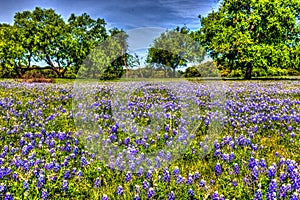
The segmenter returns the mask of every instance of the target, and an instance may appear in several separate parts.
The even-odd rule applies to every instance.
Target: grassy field
[[[113,82],[107,86],[92,85],[74,88],[74,80],[56,79],[56,84],[32,84],[18,83],[11,80],[0,80],[0,198],[28,199],[200,199],[298,199],[300,188],[299,162],[300,158],[300,81],[226,81],[174,82],[166,84],[154,84],[145,86],[141,83]],[[122,91],[120,96],[114,96],[116,91]],[[142,157],[147,155],[152,164]]]

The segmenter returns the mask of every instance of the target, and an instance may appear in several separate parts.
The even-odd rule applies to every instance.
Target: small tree
[[[195,66],[189,67],[185,70],[185,71],[183,75],[184,75],[185,79],[186,78],[201,77],[201,75],[197,68]]]
[[[193,39],[189,34],[189,30],[185,27],[181,28],[177,27],[176,29],[162,33],[159,37],[155,39],[153,44],[148,50],[148,55],[145,61],[155,66],[162,67],[167,67],[172,69],[173,73],[173,77],[175,77],[175,73],[177,68],[181,66],[186,66],[188,62],[201,62],[204,57],[204,49],[201,48],[199,43],[193,40]],[[167,69],[163,70],[166,72]]]

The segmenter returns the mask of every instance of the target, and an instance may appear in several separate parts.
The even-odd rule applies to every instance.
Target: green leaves
[[[195,33],[188,34],[189,30],[185,27],[181,28],[177,27],[175,30],[167,31],[163,33],[157,38],[154,41],[152,47],[148,49],[148,54],[146,60],[149,63],[155,66],[155,65],[167,67],[171,68],[173,71],[173,76],[175,76],[175,69],[181,66],[186,66],[188,62],[199,62],[199,63],[203,60],[204,56],[204,50],[196,40],[193,40],[197,37]]]
[[[286,1],[282,1],[278,0],[272,1],[244,0],[240,1],[223,0],[218,11],[210,13],[207,17],[201,19],[202,26],[197,35],[199,39],[211,56],[218,64],[230,69],[247,69],[246,72],[250,72],[246,76],[251,78],[251,71],[253,67],[263,68],[272,67],[292,67],[299,68],[299,64],[295,64],[295,59],[289,59],[295,57],[294,46],[299,46],[299,42],[294,42],[299,40],[300,31],[297,27],[296,20],[299,16],[300,3],[296,0]]]
[[[23,76],[26,71],[36,67],[31,66],[32,61],[47,63],[52,70],[57,73],[58,77],[62,77],[69,67],[78,67],[83,61],[92,49],[101,43],[107,36],[105,27],[106,23],[103,19],[92,19],[89,15],[85,13],[80,16],[76,16],[72,13],[67,23],[63,19],[63,18],[52,9],[44,9],[37,7],[32,11],[17,12],[14,17],[14,23],[12,26],[8,25],[1,25],[1,38],[0,53],[0,59],[1,63],[9,63],[10,66],[14,66],[15,71],[19,76]]]

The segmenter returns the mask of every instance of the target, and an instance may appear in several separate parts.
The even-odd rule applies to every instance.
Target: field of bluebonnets
[[[219,107],[223,109],[222,128],[219,133],[214,133],[213,144],[207,143],[210,137],[208,131],[214,117],[212,107],[214,101],[210,101],[214,92],[206,82],[180,84],[183,90],[188,90],[194,97],[199,112],[193,121],[198,123],[195,130],[185,135],[181,125],[184,113],[181,113],[180,101],[168,89],[153,85],[147,90],[137,90],[133,92],[124,109],[128,109],[131,113],[130,119],[141,126],[146,125],[155,117],[147,113],[152,105],[159,104],[164,108],[157,114],[165,119],[155,134],[129,135],[122,128],[121,121],[112,120],[110,94],[119,83],[113,83],[94,88],[98,95],[90,106],[96,108],[97,114],[95,118],[100,127],[98,134],[87,137],[87,141],[96,141],[101,137],[99,144],[100,153],[88,148],[81,131],[74,123],[74,119],[80,116],[86,108],[75,112],[72,108],[74,84],[19,83],[11,81],[1,81],[0,87],[0,198],[9,199],[170,199],[299,199],[300,187],[300,174],[299,170],[300,152],[300,83],[296,81],[262,81],[247,81],[237,82],[231,81],[215,82],[221,84],[226,98]],[[126,168],[127,163],[121,161],[112,156],[109,161],[101,159],[101,152],[109,143],[128,151],[135,155],[143,155],[158,149],[162,162],[169,159],[170,152],[164,151],[164,147],[176,142],[176,134],[179,134],[178,140],[183,140],[185,151],[175,160],[162,167],[159,161],[147,168],[133,163]],[[127,131],[136,132],[132,123]],[[191,140],[187,140],[184,136],[188,136]]]

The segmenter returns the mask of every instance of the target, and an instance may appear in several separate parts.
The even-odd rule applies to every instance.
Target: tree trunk
[[[176,73],[176,69],[175,71],[176,67],[173,67],[172,70],[173,74],[172,72],[172,78],[175,78]]]
[[[250,80],[252,75],[252,68],[253,68],[251,64],[249,62],[247,65],[245,76],[244,80],[245,79],[246,80]]]
[[[94,69],[92,72],[92,78],[95,79],[96,78],[96,74]]]
[[[124,56],[123,59],[123,63],[125,67],[126,71],[126,75],[125,73],[126,78],[128,78],[128,68],[126,58],[127,54],[126,56],[126,51],[125,54],[123,49],[122,51],[122,56]]]

